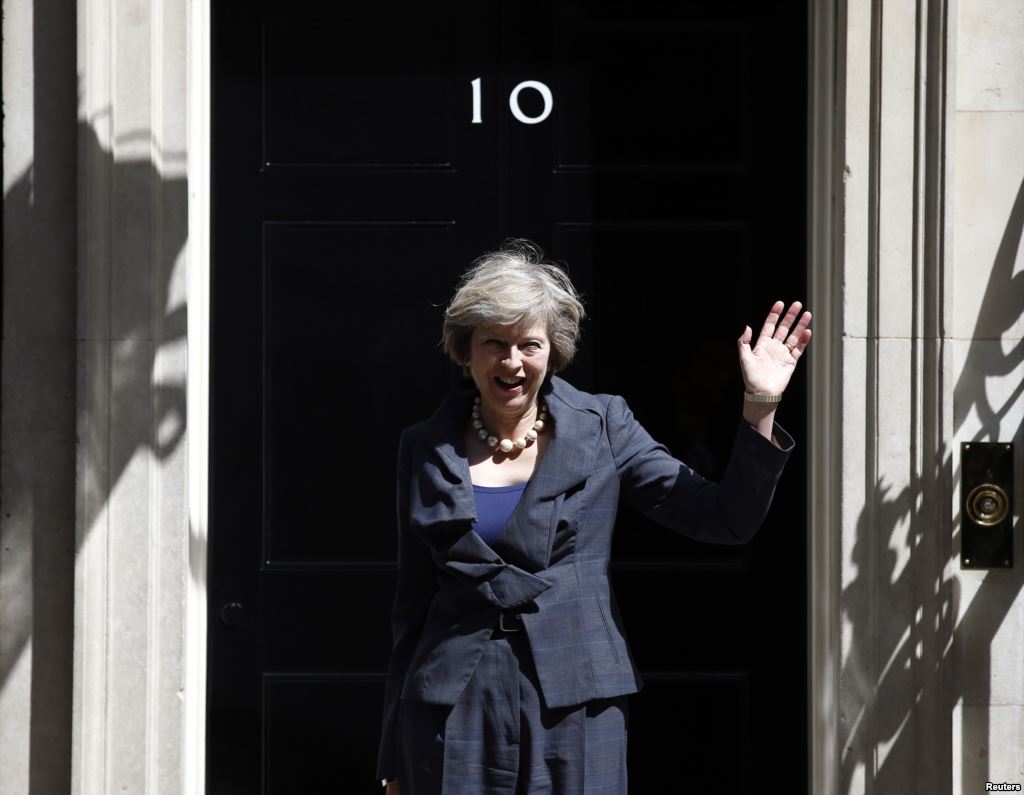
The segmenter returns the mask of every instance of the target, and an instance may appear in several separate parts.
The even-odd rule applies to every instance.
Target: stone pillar
[[[78,444],[77,555],[75,578],[72,792],[102,794],[113,792],[180,793],[183,789],[186,591],[188,584],[188,523],[186,461],[186,248],[188,201],[186,180],[188,0],[78,0],[79,130]]]
[[[1017,442],[1017,492],[1022,491],[1021,430],[1024,414],[1024,305],[1020,245],[1024,223],[1024,65],[1024,8],[998,0],[960,5],[942,0],[903,3],[881,0],[842,0],[835,7],[835,58],[818,60],[836,79],[815,89],[827,99],[814,110],[815,146],[832,151],[836,168],[812,175],[816,208],[812,213],[814,266],[815,301],[825,305],[824,346],[813,360],[815,401],[812,479],[813,724],[827,739],[815,738],[815,793],[984,792],[986,781],[1024,783],[1024,670],[1020,648],[1024,636],[1021,540],[1017,531],[1017,561],[1013,570],[961,571],[959,554],[959,444],[966,440]]]
[[[818,351],[813,360],[811,543],[813,792],[822,793],[950,792],[952,755],[949,647],[955,625],[950,502],[953,442],[948,234],[946,193],[948,10],[943,0],[903,3],[880,0],[847,0],[825,10],[817,3],[812,18],[832,26],[833,58],[819,45],[813,62],[826,74],[812,72],[812,288],[818,307]]]
[[[945,226],[945,146],[946,8],[942,0],[918,3],[849,0],[845,16],[845,96],[843,100],[843,179],[841,195],[842,355],[840,525],[841,529],[839,753],[841,793],[950,792],[951,750],[948,651],[954,625],[949,497],[952,443],[947,236]]]

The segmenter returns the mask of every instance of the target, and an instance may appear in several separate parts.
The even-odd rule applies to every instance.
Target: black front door
[[[531,237],[567,266],[588,307],[581,352],[565,378],[584,390],[624,394],[640,421],[678,456],[711,478],[721,475],[742,405],[735,342],[745,322],[757,328],[773,300],[805,297],[805,3],[755,1],[728,3],[437,2],[385,0],[374,4],[219,0],[213,4],[213,305],[207,782],[209,793],[379,792],[374,772],[395,574],[394,467],[399,429],[428,416],[461,379],[439,350],[441,311],[462,268],[508,236]],[[753,543],[741,548],[702,546],[677,537],[623,507],[617,529],[613,582],[646,689],[631,699],[630,776],[635,791],[700,791],[772,780],[803,792],[806,775],[806,642],[803,373],[780,408],[779,421],[799,439],[770,517]]]

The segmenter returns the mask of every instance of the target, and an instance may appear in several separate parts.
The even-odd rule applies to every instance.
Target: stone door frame
[[[100,157],[80,159],[79,438],[73,729],[73,791],[103,793],[115,783],[165,791],[203,792],[205,760],[206,595],[210,226],[210,0],[158,0],[148,3],[78,0],[82,138],[96,138]],[[917,163],[913,217],[925,279],[913,285],[913,298],[946,311],[944,202],[945,160],[946,0],[925,0],[908,9],[881,8],[881,0],[808,0],[808,302],[815,314],[815,339],[809,350],[810,411],[804,435],[809,450],[808,543],[810,791],[822,795],[839,793],[841,668],[841,594],[844,548],[855,529],[841,510],[844,482],[861,465],[862,454],[843,442],[873,428],[879,418],[844,412],[844,387],[864,391],[864,371],[844,373],[845,346],[854,314],[878,315],[878,295],[867,288],[887,276],[879,255],[879,208],[904,198],[897,171],[902,154]],[[151,558],[110,557],[133,518],[109,509],[116,485],[110,478],[110,438],[126,420],[125,404],[115,402],[117,356],[124,348],[115,321],[125,299],[121,280],[134,281],[131,296],[145,293],[149,275],[118,266],[114,252],[138,231],[111,220],[110,210],[132,187],[118,180],[117,163],[133,157],[152,164],[158,182],[187,162],[187,193],[181,206],[162,204],[149,217],[151,229],[164,229],[168,212],[188,213],[188,238],[172,279],[187,305],[187,345],[184,358],[165,352],[157,375],[146,377],[133,405],[148,406],[159,400],[161,380],[173,376],[187,383],[187,454],[153,462],[131,505],[149,514],[149,535],[180,540],[178,550],[150,546]],[[899,97],[885,93],[901,79],[881,54],[908,41],[917,44],[918,67]],[[125,580],[136,575],[159,605],[142,618],[116,597]],[[899,383],[911,402],[942,401],[941,385],[925,367],[923,381]],[[939,436],[943,406],[918,413],[918,436]],[[119,135],[119,125],[134,118],[150,133],[147,141]],[[123,662],[145,689],[147,700],[118,680]],[[908,97],[918,97],[909,128],[895,108]],[[139,654],[118,643],[126,628],[141,637]],[[169,568],[179,575],[153,583],[151,575]],[[930,341],[937,330],[923,327],[921,337]],[[174,499],[183,502],[182,510],[167,510]],[[162,306],[151,326],[160,327]]]

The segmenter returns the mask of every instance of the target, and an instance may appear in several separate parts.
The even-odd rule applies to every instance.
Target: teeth
[[[519,378],[513,378],[499,377],[499,380],[503,383],[511,385],[519,384],[520,380]]]

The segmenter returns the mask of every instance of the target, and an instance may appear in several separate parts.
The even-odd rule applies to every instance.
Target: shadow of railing
[[[181,381],[169,380],[158,359],[163,349],[183,344],[186,334],[185,293],[171,295],[173,284],[183,284],[181,259],[187,233],[186,178],[165,176],[151,158],[119,162],[103,148],[91,126],[80,121],[77,130],[79,174],[83,163],[104,170],[128,211],[125,218],[110,217],[109,224],[143,225],[120,229],[113,239],[109,260],[116,278],[90,287],[108,291],[118,319],[106,340],[80,339],[84,318],[78,317],[79,336],[72,320],[65,339],[49,340],[71,371],[28,381],[18,399],[54,403],[53,390],[72,390],[59,399],[70,415],[60,420],[68,435],[62,448],[49,451],[60,460],[47,459],[30,447],[22,452],[26,475],[4,483],[5,523],[21,523],[32,545],[4,551],[9,578],[5,586],[26,595],[5,606],[0,674],[0,692],[8,685],[13,672],[31,646],[29,745],[29,792],[69,791],[70,785],[74,611],[74,555],[64,554],[55,566],[53,552],[43,555],[44,545],[72,546],[77,488],[80,504],[77,556],[133,459],[141,454],[158,463],[181,451],[186,427],[184,364],[180,366]],[[33,163],[4,193],[5,222],[30,241],[48,233],[40,207],[40,192],[49,190],[50,164]],[[66,302],[83,304],[73,258],[54,283],[32,276],[33,263],[25,259],[5,263],[41,302],[37,307],[16,307],[17,312],[71,311]],[[99,408],[89,395],[105,395],[110,433],[97,439],[75,439],[76,429],[107,427],[83,413]],[[95,344],[109,355],[106,369],[83,368],[82,353]],[[158,235],[144,226],[153,207],[160,211]],[[51,526],[55,500],[68,526]],[[36,126],[53,123],[36,102]],[[74,236],[74,203],[62,210]],[[33,334],[40,335],[39,322],[28,322]],[[76,404],[74,386],[76,360],[79,383]],[[44,371],[54,363],[38,362],[33,365]],[[18,378],[19,372],[4,372],[4,379]],[[78,268],[91,267],[87,255]],[[22,246],[18,251],[27,258],[29,246]],[[14,407],[4,406],[8,418]]]

